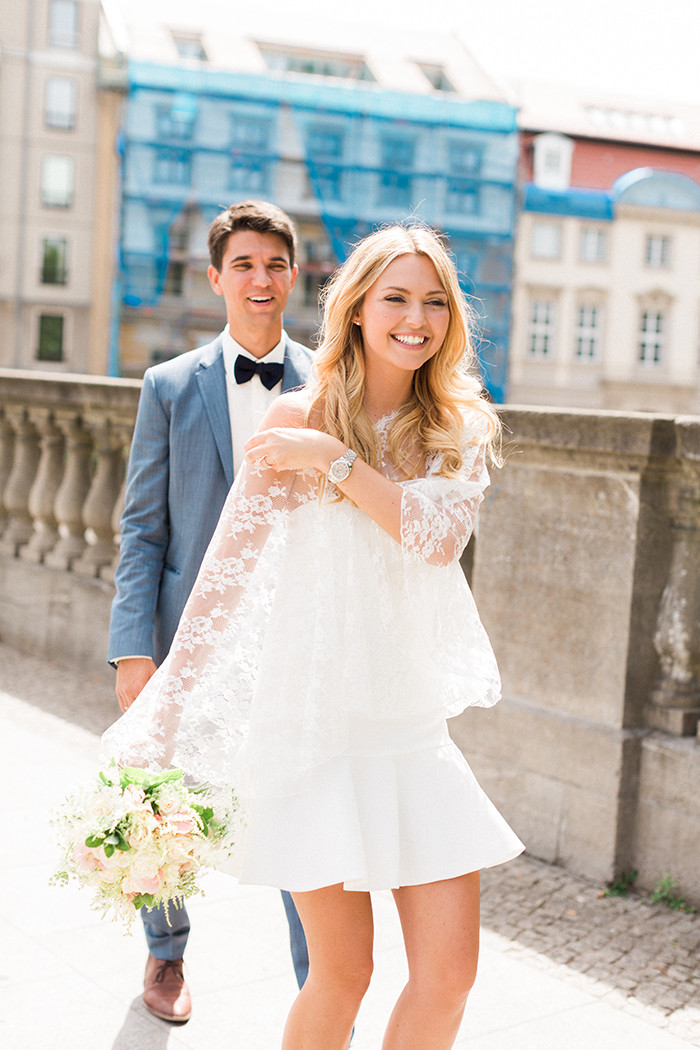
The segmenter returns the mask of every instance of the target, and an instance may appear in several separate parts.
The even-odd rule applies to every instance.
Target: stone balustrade
[[[0,553],[38,563],[59,570],[112,580],[118,553],[118,523],[122,505],[125,470],[140,390],[140,381],[65,375],[54,376],[0,369]]]
[[[595,878],[606,879],[623,870],[639,869],[642,886],[669,873],[678,878],[687,897],[700,903],[697,843],[700,839],[700,749],[697,745],[700,703],[700,418],[510,407],[501,411],[508,430],[506,465],[493,473],[469,561],[473,590],[502,671],[504,700],[491,712],[469,710],[453,722],[452,731],[484,785],[535,855]],[[138,381],[0,370],[0,637],[11,644],[106,675],[106,641],[128,453],[140,388]]]

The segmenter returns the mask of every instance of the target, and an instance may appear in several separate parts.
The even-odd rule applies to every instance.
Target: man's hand
[[[118,662],[115,687],[120,707],[123,713],[129,708],[156,670],[156,664],[152,659],[143,657],[125,658]]]

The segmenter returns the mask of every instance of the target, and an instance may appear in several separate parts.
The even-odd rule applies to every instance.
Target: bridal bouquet
[[[236,801],[232,794],[206,787],[186,787],[181,769],[155,773],[143,769],[112,766],[64,802],[52,823],[58,828],[64,851],[63,863],[50,880],[55,884],[66,884],[71,878],[94,890],[93,906],[129,925],[139,908],[161,905],[178,907],[181,899],[202,892],[197,880],[202,868],[214,866],[231,848]]]

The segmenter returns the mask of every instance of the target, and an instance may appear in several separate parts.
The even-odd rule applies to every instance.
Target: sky
[[[346,0],[349,20],[371,18],[378,33],[389,34],[393,25],[433,31],[455,30],[490,73],[512,80],[523,79],[582,86],[635,97],[700,104],[700,0],[540,0]],[[319,12],[319,0],[295,0],[294,9],[309,20],[309,44],[313,46],[313,12]],[[344,17],[343,0],[333,0],[331,9],[338,20]]]
[[[700,45],[700,0],[587,0],[583,3],[565,0],[443,0],[463,40],[490,71],[512,78],[595,87],[603,91],[700,105],[700,67],[697,56]]]
[[[508,82],[523,80],[584,87],[635,98],[700,105],[700,0],[533,0],[292,0],[265,0],[264,9],[239,0],[202,0],[198,5],[189,0],[111,0],[136,13],[137,21],[144,8],[161,11],[170,25],[199,18],[204,6],[215,22],[265,22],[269,36],[274,34],[275,22],[292,24],[309,46],[314,47],[314,26],[326,18],[347,32],[348,39],[367,36],[368,49],[373,36],[387,43],[393,28],[428,34],[456,32],[490,75]]]

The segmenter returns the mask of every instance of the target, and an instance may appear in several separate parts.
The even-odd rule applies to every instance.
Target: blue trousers
[[[150,954],[159,959],[178,959],[183,956],[191,925],[184,903],[181,908],[169,907],[170,926],[162,907],[153,909],[141,908],[140,912],[143,921],[145,934]],[[304,984],[309,968],[308,954],[304,930],[290,894],[286,891],[281,892],[289,927],[290,946],[295,974],[299,988]]]

